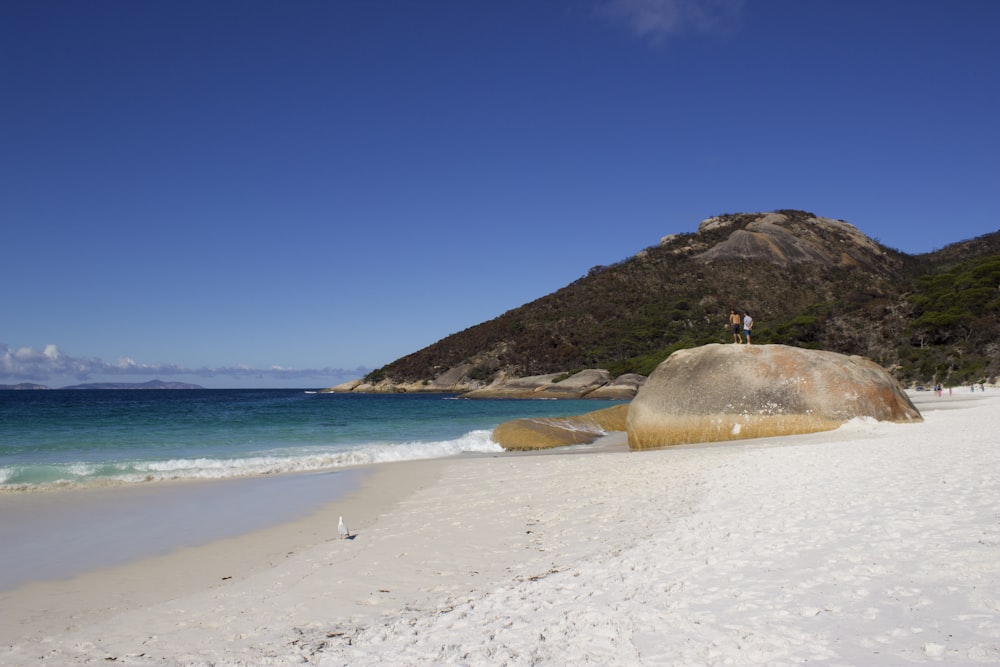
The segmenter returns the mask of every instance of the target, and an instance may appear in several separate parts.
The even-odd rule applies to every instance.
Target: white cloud
[[[72,357],[65,354],[55,345],[49,343],[41,350],[31,347],[12,348],[0,342],[0,383],[36,382],[43,383],[53,378],[74,378],[79,381],[88,381],[94,378],[132,376],[164,378],[180,375],[207,378],[268,378],[285,381],[300,378],[322,379],[333,383],[363,376],[370,370],[362,367],[352,369],[330,368],[297,369],[274,365],[265,369],[252,368],[245,365],[211,368],[205,367],[194,369],[174,364],[144,364],[125,356],[112,363],[98,358]]]
[[[661,41],[670,37],[690,32],[707,33],[728,30],[740,16],[745,0],[606,0],[597,7],[598,14],[619,23],[623,23],[639,37],[653,41]]]

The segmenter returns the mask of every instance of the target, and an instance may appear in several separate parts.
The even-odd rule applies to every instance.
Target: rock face
[[[875,267],[882,261],[885,253],[878,245],[849,223],[820,217],[811,217],[809,227],[796,226],[795,231],[787,227],[790,216],[779,212],[774,212],[763,215],[743,228],[732,231],[728,238],[706,251],[696,255],[697,260],[708,261],[719,259],[751,259],[772,262],[782,266],[798,263],[812,262],[828,266],[858,266]],[[724,230],[734,222],[727,218],[710,218],[699,224],[699,232]],[[832,254],[829,243],[819,235],[820,230],[841,237],[844,241],[840,254]]]
[[[589,443],[610,431],[624,431],[628,406],[623,404],[573,417],[553,418],[528,418],[512,420],[499,425],[492,434],[492,440],[508,450],[531,450]]]
[[[796,434],[830,430],[855,417],[871,417],[881,421],[906,422],[923,420],[920,414],[895,380],[875,362],[856,356],[777,345],[713,344],[674,353],[655,369],[628,408],[627,429],[630,449],[644,449],[680,444]]]

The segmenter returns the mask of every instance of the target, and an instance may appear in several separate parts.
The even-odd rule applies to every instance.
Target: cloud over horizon
[[[639,38],[657,42],[689,32],[708,33],[731,29],[740,16],[745,0],[608,0],[598,5],[597,13],[615,22],[624,24]]]
[[[64,354],[57,345],[49,344],[40,349],[29,347],[12,348],[0,342],[0,380],[12,380],[18,382],[44,382],[56,377],[71,377],[83,381],[106,376],[190,376],[207,378],[226,377],[235,379],[244,378],[269,378],[286,381],[301,378],[322,378],[333,384],[363,376],[369,372],[368,368],[345,369],[337,368],[301,369],[287,368],[275,365],[267,368],[255,368],[244,366],[187,368],[176,364],[144,364],[127,357],[121,357],[115,362],[110,362],[94,357],[75,357]]]

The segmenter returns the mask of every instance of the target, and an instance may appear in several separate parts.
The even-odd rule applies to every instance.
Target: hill
[[[936,382],[952,385],[996,381],[1000,370],[1000,231],[954,244],[929,254],[909,255],[879,244],[845,221],[826,219],[804,211],[783,210],[767,213],[726,214],[702,221],[695,232],[671,235],[616,265],[593,267],[584,277],[553,293],[450,336],[372,372],[365,381],[383,387],[423,385],[429,389],[489,382],[501,377],[522,377],[603,367],[614,376],[629,373],[647,374],[676,349],[732,340],[725,324],[731,308],[752,313],[755,320],[754,343],[776,343],[862,355],[879,363],[906,385]]]

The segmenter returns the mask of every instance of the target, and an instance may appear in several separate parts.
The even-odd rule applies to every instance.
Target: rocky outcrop
[[[492,439],[507,450],[532,450],[590,443],[610,431],[624,431],[628,406],[623,404],[573,417],[551,418],[526,418],[513,420],[500,424],[493,432]]]
[[[365,384],[363,379],[356,379],[320,390],[320,393],[347,393],[355,391],[361,385]]]
[[[396,382],[389,380],[382,380],[378,382],[370,382],[363,379],[354,380],[321,390],[320,393],[367,393],[382,394],[405,393],[464,393],[479,388],[481,383],[473,381],[461,375],[457,381],[450,375],[447,377],[415,382]]]
[[[563,374],[551,374],[519,378],[510,378],[502,377],[490,385],[464,394],[465,398],[517,398],[544,399],[563,398],[576,399],[588,397],[595,391],[611,384],[611,377],[607,370],[591,369],[578,372],[567,377]]]
[[[741,228],[735,228],[726,239],[696,256],[699,260],[710,261],[720,259],[752,259],[768,261],[782,266],[806,262],[830,266],[855,266],[876,267],[885,256],[884,251],[873,241],[848,222],[813,216],[807,220],[808,224],[793,224],[789,215],[781,212],[766,213]],[[734,219],[726,217],[716,217],[702,221],[699,226],[699,233],[723,230],[734,225]],[[835,245],[830,242],[831,237],[841,241]]]
[[[321,390],[321,393],[411,393],[444,392],[461,394],[464,398],[517,399],[573,399],[590,398],[612,400],[631,400],[645,380],[644,375],[626,374],[612,380],[608,371],[600,369],[589,369],[573,374],[557,373],[520,378],[501,375],[491,384],[483,387],[456,369],[431,381],[401,383],[386,381],[374,383],[359,379]]]
[[[614,400],[631,400],[636,394],[638,390],[646,381],[646,377],[640,374],[629,373],[620,376],[608,384],[598,388],[586,395],[586,398]]]
[[[921,421],[921,416],[897,382],[875,363],[860,357],[779,345],[710,345],[676,352],[656,368],[630,405],[627,420],[628,441],[631,449],[646,449],[678,444],[743,439],[831,430],[855,417],[869,417],[883,421],[904,422]]]

